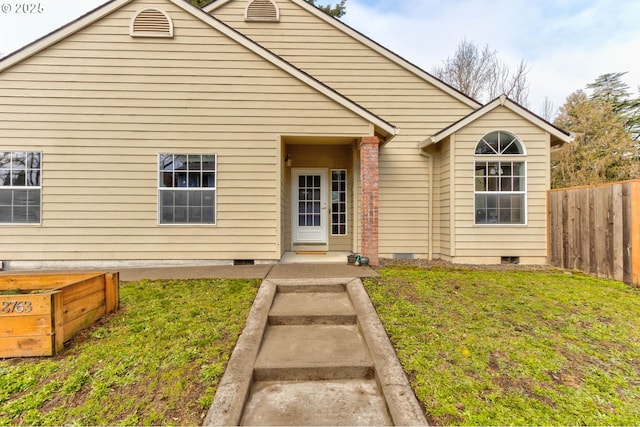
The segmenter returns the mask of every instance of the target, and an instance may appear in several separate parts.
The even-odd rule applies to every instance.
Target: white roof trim
[[[470,107],[474,109],[480,108],[482,104],[468,97],[395,53],[386,48],[339,20],[322,11],[304,0],[288,0],[305,9],[316,16],[367,46],[388,59],[404,68]],[[204,12],[209,13],[229,2],[233,0],[217,0],[203,7]]]
[[[440,141],[457,132],[499,106],[503,106],[527,120],[548,133],[553,137],[563,143],[570,143],[575,139],[574,135],[568,134],[511,100],[506,95],[502,95],[481,108],[473,112],[457,122],[445,129],[426,139],[418,144],[419,148],[424,148]]]
[[[389,140],[398,133],[398,129],[389,123],[292,65],[273,53],[247,38],[235,30],[198,8],[183,0],[164,0],[172,3],[210,26],[289,74],[372,124],[377,127]],[[10,55],[0,61],[0,73],[6,69],[41,51],[109,14],[134,0],[112,0],[83,16]]]
[[[129,3],[134,0],[113,0],[96,8],[75,20],[48,34],[20,49],[0,59],[0,73],[27,58],[43,50],[65,38],[86,27],[108,14]]]

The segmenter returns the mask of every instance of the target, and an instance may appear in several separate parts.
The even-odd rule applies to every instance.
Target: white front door
[[[327,243],[328,218],[327,201],[327,169],[299,169],[293,168],[292,173],[292,235],[293,243]]]

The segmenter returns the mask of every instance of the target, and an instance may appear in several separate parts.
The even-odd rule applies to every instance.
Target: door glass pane
[[[317,175],[300,175],[298,181],[299,185],[298,194],[298,211],[299,217],[298,222],[299,226],[312,227],[317,227],[321,226],[321,176]]]
[[[331,197],[333,214],[331,228],[333,235],[346,235],[346,214],[339,215],[339,213],[345,213],[347,209],[347,187],[346,182],[347,174],[347,170],[332,170],[332,192]]]

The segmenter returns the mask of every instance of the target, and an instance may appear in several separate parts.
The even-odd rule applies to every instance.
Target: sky
[[[482,48],[486,45],[497,52],[498,58],[514,69],[523,58],[530,68],[528,74],[530,109],[538,114],[546,97],[557,108],[563,105],[568,95],[592,82],[600,75],[612,72],[627,72],[623,79],[633,94],[638,94],[640,83],[640,1],[634,0],[347,0],[347,14],[342,18],[345,23],[430,73],[447,58],[453,55],[459,43],[465,39]],[[105,0],[45,0],[25,2],[12,0],[0,0],[0,56],[8,54],[77,18],[105,2]],[[38,7],[25,11],[18,7],[24,4],[31,4]],[[330,0],[319,0],[319,4],[328,4]]]

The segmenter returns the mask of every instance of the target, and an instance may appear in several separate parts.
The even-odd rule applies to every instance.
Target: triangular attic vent
[[[150,7],[138,11],[131,21],[130,35],[134,37],[173,37],[173,24],[171,18],[164,12],[156,8]]]
[[[247,6],[245,13],[245,21],[261,21],[278,22],[280,17],[278,8],[274,1],[270,0],[251,0]]]

